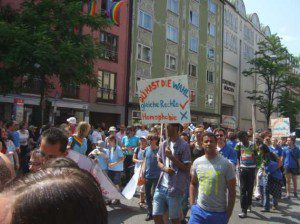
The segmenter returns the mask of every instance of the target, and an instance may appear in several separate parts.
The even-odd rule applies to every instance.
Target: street
[[[259,203],[254,200],[253,203],[252,213],[248,213],[248,218],[244,219],[241,219],[237,216],[240,212],[240,200],[239,193],[237,187],[237,194],[235,207],[231,218],[229,223],[234,224],[238,223],[249,224],[257,223],[258,222],[262,224],[278,223],[299,224],[300,222],[300,198],[297,199],[292,197],[290,201],[281,200],[279,203],[279,211],[270,210],[272,211],[269,213],[263,213],[259,211],[263,208],[259,207]],[[144,220],[146,216],[147,212],[145,208],[139,208],[138,203],[138,198],[137,196],[130,200],[125,200],[121,201],[123,205],[111,207],[113,206],[108,207],[109,219],[109,224],[122,224],[120,223],[129,224],[154,223],[153,221],[147,222]],[[298,178],[298,187],[300,183],[300,178]],[[300,190],[297,194],[299,195]]]

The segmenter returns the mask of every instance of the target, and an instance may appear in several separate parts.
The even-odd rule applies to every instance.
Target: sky
[[[257,13],[261,23],[264,25],[269,25],[272,34],[277,33],[282,39],[283,45],[287,47],[290,53],[294,54],[296,56],[300,56],[300,0],[244,0],[247,15],[248,14],[256,12]]]

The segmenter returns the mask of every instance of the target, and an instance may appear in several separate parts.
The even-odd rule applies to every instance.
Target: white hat
[[[71,124],[75,124],[74,125],[78,122],[76,122],[76,118],[75,117],[71,117],[67,119],[67,122]]]
[[[112,125],[109,129],[109,132],[115,132],[116,130],[117,129],[113,126]]]
[[[147,140],[147,137],[145,136],[141,136],[140,139],[144,139]]]

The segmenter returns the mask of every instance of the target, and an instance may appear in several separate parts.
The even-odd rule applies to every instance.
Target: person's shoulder
[[[181,138],[180,137],[178,141],[180,142],[181,146],[186,147],[190,145],[186,142],[186,141]]]
[[[205,156],[200,156],[202,157],[198,157],[198,158],[194,160],[193,165],[196,164],[196,165],[202,162],[207,160]]]

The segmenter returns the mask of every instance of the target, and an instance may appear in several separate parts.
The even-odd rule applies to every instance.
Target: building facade
[[[129,96],[128,113],[128,124],[135,124],[140,122],[140,112],[137,95],[138,97],[137,81],[143,79],[158,78],[168,76],[187,75],[189,81],[192,122],[196,124],[199,123],[206,123],[214,125],[218,125],[220,121],[221,99],[222,45],[223,2],[216,0],[162,0],[158,1],[152,0],[141,0],[133,2],[132,15],[131,46]]]
[[[106,30],[98,32],[92,32],[93,37],[95,42],[99,42],[103,45],[104,49],[100,59],[95,60],[94,65],[94,75],[98,77],[100,86],[98,89],[83,85],[77,86],[71,85],[63,89],[60,86],[58,80],[52,79],[55,88],[48,92],[47,102],[45,108],[47,120],[54,124],[59,124],[65,122],[68,117],[75,116],[78,121],[86,120],[93,124],[104,122],[108,125],[116,125],[125,122],[125,109],[127,88],[128,50],[129,11],[130,7],[130,0],[121,6],[120,13],[120,22],[119,26],[115,25]],[[39,124],[41,119],[40,114],[39,79],[29,85],[31,86],[25,86],[23,94],[11,94],[4,96],[0,96],[0,118],[7,120],[12,117],[14,105],[14,99],[22,99],[24,102],[24,119],[32,124]],[[96,3],[96,13],[101,13],[105,16],[107,16],[113,1],[111,0],[98,0]],[[2,0],[1,6],[9,4],[14,8],[20,8],[21,0]],[[82,32],[86,33],[91,32],[85,27]],[[85,3],[82,10],[87,11],[87,6]]]
[[[267,26],[262,26],[256,13],[250,14],[247,15],[243,0],[231,0],[229,1],[225,1],[224,12],[224,27],[223,60],[222,97],[222,115],[232,116],[236,118],[236,127],[241,130],[246,130],[252,126],[252,114],[254,113],[256,120],[256,129],[262,129],[268,126],[264,115],[256,108],[252,109],[253,102],[249,99],[247,91],[257,90],[261,90],[265,88],[264,86],[257,76],[251,77],[245,77],[242,72],[250,68],[249,61],[255,57],[255,53],[258,49],[258,43],[264,40],[266,36],[271,35],[270,28]]]

